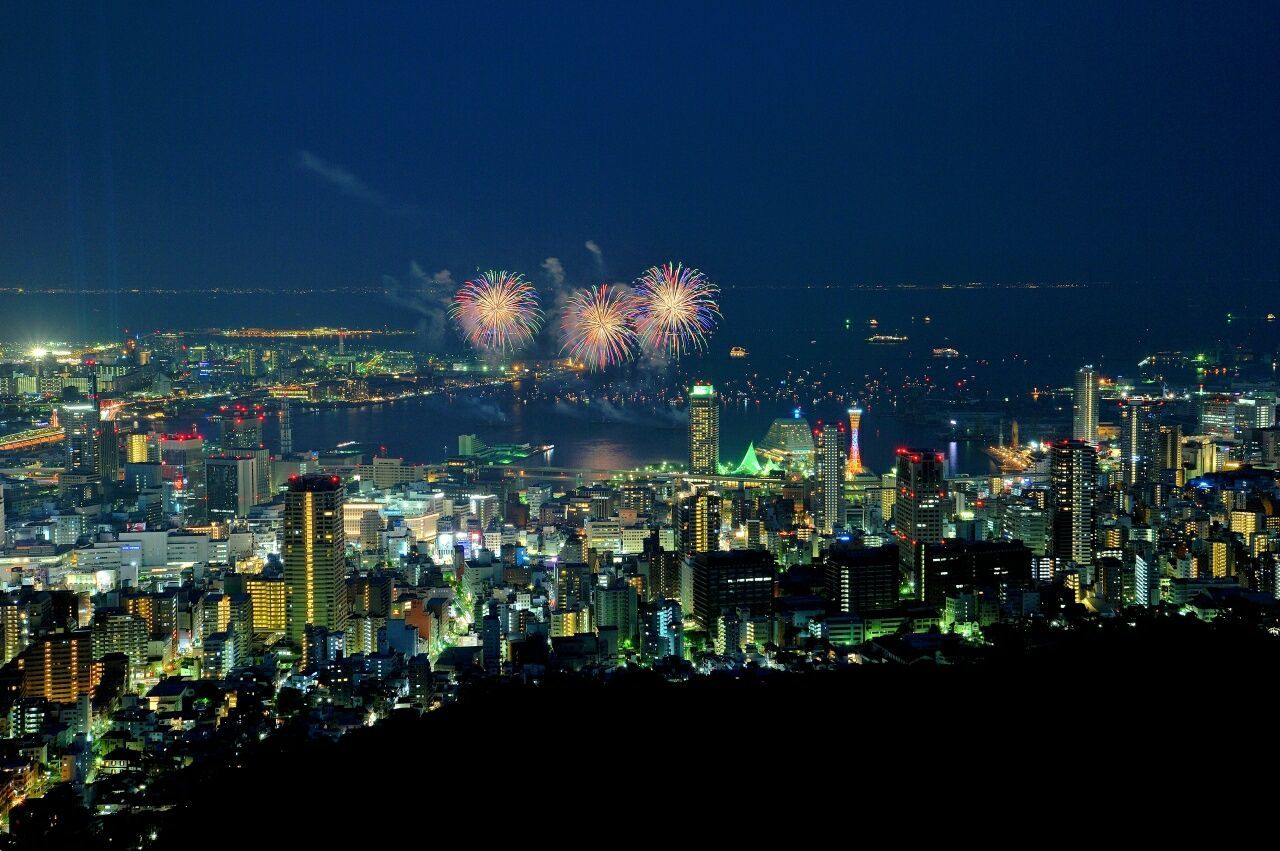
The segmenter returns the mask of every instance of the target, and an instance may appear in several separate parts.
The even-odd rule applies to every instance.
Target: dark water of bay
[[[347,441],[368,442],[386,449],[386,453],[419,461],[439,461],[457,451],[457,435],[473,432],[489,443],[506,442],[555,445],[549,459],[530,459],[547,465],[599,469],[623,469],[666,461],[687,463],[687,428],[666,412],[643,406],[609,408],[611,422],[592,419],[590,403],[573,412],[547,402],[521,403],[511,391],[501,391],[481,399],[461,394],[448,401],[441,397],[420,397],[358,408],[330,409],[294,416],[293,427],[295,449],[322,449]],[[865,417],[860,439],[864,462],[878,473],[888,469],[895,447],[906,443],[936,445],[950,456],[952,470],[980,474],[990,467],[977,442],[940,442],[935,432],[893,416],[877,417]],[[738,462],[750,442],[760,443],[773,419],[791,412],[753,405],[746,408],[726,407],[721,416],[721,460]],[[268,423],[267,436],[271,440],[275,423]]]
[[[932,359],[932,349],[949,346],[961,352],[985,399],[1025,398],[1032,387],[1065,387],[1081,363],[1093,363],[1109,374],[1132,375],[1140,359],[1158,350],[1219,351],[1241,345],[1268,354],[1280,347],[1280,323],[1265,321],[1267,312],[1280,312],[1280,299],[1259,288],[1094,287],[1087,288],[866,290],[814,288],[732,289],[722,295],[723,320],[707,354],[681,363],[684,375],[756,390],[749,399],[725,407],[722,417],[722,457],[738,460],[749,441],[760,441],[773,418],[791,415],[793,404],[767,391],[781,379],[810,369],[829,383],[855,387],[869,376],[889,381],[920,374],[947,381],[962,362]],[[386,447],[388,453],[419,461],[437,461],[456,450],[457,434],[474,432],[489,442],[555,443],[554,465],[617,469],[685,457],[685,431],[668,406],[627,405],[604,416],[542,400],[523,402],[517,393],[501,391],[446,400],[436,397],[297,415],[294,426],[295,448],[322,448],[350,440]],[[416,328],[421,316],[379,295],[284,296],[196,294],[158,298],[122,293],[118,298],[0,294],[0,339],[22,343],[71,338],[85,326],[106,338],[112,315],[122,327],[162,328],[346,326]],[[949,448],[936,427],[873,405],[864,418],[862,441],[865,462],[878,472],[886,469],[895,446],[911,443]],[[799,402],[810,420],[840,417],[846,405],[817,389]],[[976,444],[960,443],[949,449],[956,472],[985,472],[989,465]],[[635,376],[625,370],[582,389],[591,396]],[[907,336],[908,342],[894,346],[867,345],[865,337],[874,332]],[[1047,417],[1064,416],[1060,399],[1046,406]],[[747,359],[728,358],[732,345],[749,349]]]

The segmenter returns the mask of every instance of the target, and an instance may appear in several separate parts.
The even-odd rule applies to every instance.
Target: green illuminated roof
[[[691,396],[709,396],[714,394],[714,389],[713,385],[694,385],[691,390]]]
[[[743,474],[755,476],[760,474],[762,469],[755,451],[753,443],[750,443],[742,460],[736,469],[734,474]]]

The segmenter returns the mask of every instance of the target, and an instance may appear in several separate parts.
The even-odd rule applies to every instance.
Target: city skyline
[[[1265,766],[1271,675],[1280,663],[1280,279],[1280,4],[1174,2],[782,4],[751,0],[632,4],[149,4],[58,0],[0,8],[0,181],[7,218],[0,232],[0,850],[396,847],[558,835],[569,801],[597,828],[639,826],[651,841],[705,816],[727,840],[775,826],[791,844],[817,826],[854,841],[867,832],[832,817],[910,800],[950,825],[1035,827],[1114,810],[1145,827],[1185,798],[1187,816],[1209,813],[1195,779],[1225,777],[1242,813],[1256,784],[1216,763],[1245,749]]]

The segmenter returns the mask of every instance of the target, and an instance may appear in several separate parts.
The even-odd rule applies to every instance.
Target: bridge
[[[38,446],[60,442],[65,439],[65,433],[61,426],[50,426],[45,428],[31,429],[10,434],[0,437],[0,452],[21,450]]]

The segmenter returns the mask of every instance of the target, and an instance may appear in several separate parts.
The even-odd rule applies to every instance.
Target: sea
[[[932,446],[946,452],[952,471],[980,474],[991,470],[980,440],[952,439],[936,411],[907,410],[896,391],[871,397],[870,390],[962,381],[965,398],[983,410],[999,409],[1051,433],[1069,419],[1069,399],[1062,395],[1078,366],[1089,362],[1108,375],[1137,375],[1139,361],[1157,351],[1202,351],[1215,355],[1240,347],[1269,355],[1280,349],[1280,324],[1266,317],[1280,310],[1280,297],[1261,287],[1171,287],[1158,285],[1049,287],[864,288],[821,285],[804,287],[732,287],[721,293],[722,322],[704,352],[667,365],[636,365],[585,380],[565,394],[556,388],[502,387],[359,406],[298,411],[293,420],[294,449],[323,449],[351,440],[412,461],[434,462],[456,452],[458,434],[474,433],[489,443],[554,444],[551,457],[532,460],[557,466],[620,469],[683,459],[687,442],[682,412],[653,390],[695,379],[733,388],[721,415],[721,459],[737,462],[751,442],[760,442],[774,418],[800,416],[811,422],[840,418],[852,403],[864,408],[860,444],[864,463],[875,472],[886,470],[898,445]],[[97,335],[107,339],[111,325],[137,330],[225,327],[308,327],[319,326],[417,328],[424,317],[381,294],[284,295],[229,293],[82,295],[20,294],[0,292],[0,339],[19,346]],[[906,337],[896,345],[869,344],[872,333]],[[955,349],[959,358],[935,358],[934,349]],[[420,338],[411,334],[395,345],[412,349]],[[734,346],[746,348],[746,358],[728,356]]]

